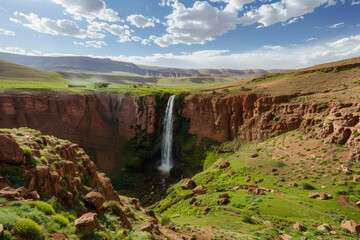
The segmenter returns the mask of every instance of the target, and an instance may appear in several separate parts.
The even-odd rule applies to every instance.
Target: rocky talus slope
[[[0,129],[0,239],[10,239],[12,235],[18,239],[113,239],[131,237],[165,239],[164,231],[175,236],[180,235],[173,226],[162,227],[152,210],[141,209],[138,199],[120,196],[114,189],[109,179],[105,174],[97,172],[95,165],[81,148],[76,144],[47,135],[42,135],[39,131],[27,128],[18,129]]]

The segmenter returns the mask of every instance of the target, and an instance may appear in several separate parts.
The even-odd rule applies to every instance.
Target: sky
[[[29,55],[48,56],[87,56],[105,58],[145,65],[186,68],[278,69],[295,69],[348,58],[360,56],[360,0],[192,0],[0,0],[0,51]]]

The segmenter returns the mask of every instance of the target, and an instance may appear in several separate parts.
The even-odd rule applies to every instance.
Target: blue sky
[[[258,68],[271,69],[298,68],[331,61],[360,56],[360,0],[211,0],[205,1],[181,0],[27,0],[0,0],[0,51],[32,55],[58,56],[66,55],[103,57],[140,64],[188,68],[232,68],[237,69]]]

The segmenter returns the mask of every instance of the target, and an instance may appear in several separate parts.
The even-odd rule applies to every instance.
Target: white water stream
[[[161,160],[161,164],[158,168],[158,170],[166,174],[170,174],[170,170],[173,166],[172,153],[172,149],[173,127],[173,123],[174,119],[173,108],[174,103],[175,95],[171,95],[169,99],[167,105],[163,122],[164,129],[163,132],[162,145]]]

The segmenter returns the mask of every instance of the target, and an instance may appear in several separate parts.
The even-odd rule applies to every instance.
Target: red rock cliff
[[[0,127],[9,128],[26,126],[31,128],[38,129],[45,134],[53,135],[61,138],[68,139],[83,146],[89,154],[96,161],[101,160],[101,164],[98,164],[98,168],[102,171],[108,172],[115,166],[116,162],[121,162],[124,157],[123,150],[127,141],[133,138],[137,134],[152,134],[155,130],[155,114],[156,102],[154,96],[149,96],[139,99],[133,96],[120,95],[109,93],[87,94],[69,94],[50,92],[52,93],[12,94],[0,94]]]

